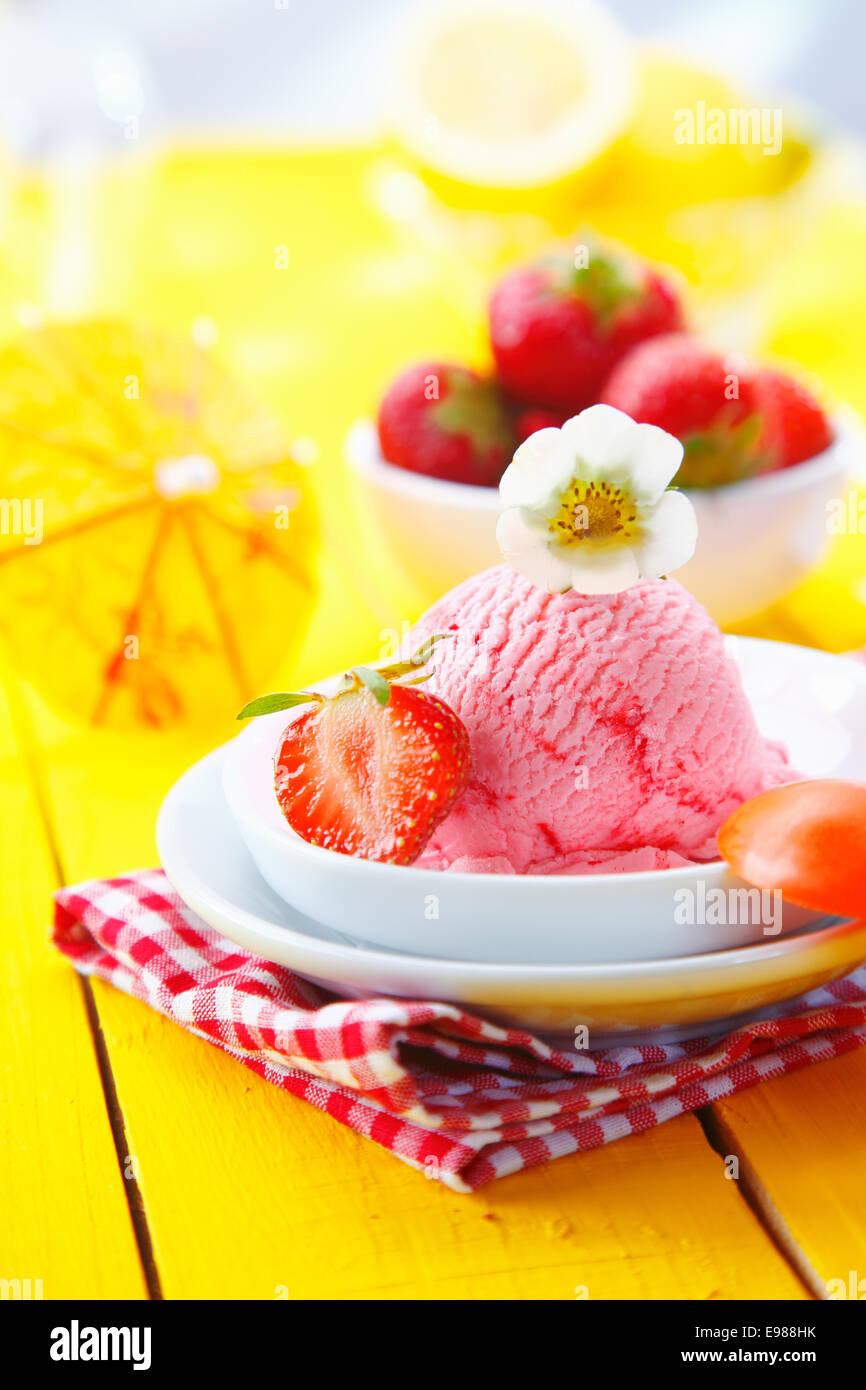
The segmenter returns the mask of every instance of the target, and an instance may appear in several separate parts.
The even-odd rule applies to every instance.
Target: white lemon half
[[[403,144],[420,163],[449,178],[479,186],[510,189],[538,187],[554,183],[582,169],[613,141],[628,121],[634,94],[633,62],[627,38],[618,23],[592,0],[444,0],[417,8],[394,36],[388,117]]]

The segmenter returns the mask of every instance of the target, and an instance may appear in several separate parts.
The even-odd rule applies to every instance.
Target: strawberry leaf
[[[479,381],[468,373],[453,371],[445,378],[447,392],[430,407],[429,418],[443,433],[467,436],[476,451],[482,455],[497,447],[510,459],[514,442],[496,386],[491,382]]]
[[[313,702],[322,702],[324,697],[320,693],[302,691],[292,693],[278,692],[259,697],[246,705],[237,715],[238,720],[269,714],[291,708],[301,704]]]
[[[432,667],[430,670],[423,673],[410,679],[402,679],[399,685],[406,686],[414,686],[426,683],[435,672],[436,668]]]
[[[390,684],[381,672],[362,666],[352,668],[354,673],[368,690],[372,693],[379,704],[383,706],[387,705],[390,699]]]
[[[417,672],[428,663],[432,656],[436,643],[451,637],[453,633],[435,634],[428,637],[416,650],[410,657],[404,660],[375,668],[387,680],[393,680],[403,676]]]
[[[586,265],[576,265],[572,257],[560,253],[541,262],[549,271],[549,288],[553,294],[574,295],[592,309],[598,327],[604,331],[609,329],[621,308],[641,298],[644,286],[628,257],[605,250],[595,238],[588,234],[580,238],[588,253]]]
[[[709,428],[705,431],[683,436],[684,459],[674,481],[680,487],[693,488],[713,488],[741,481],[760,472],[767,462],[761,447],[763,431],[763,417],[758,413],[751,413],[733,427],[717,426]]]
[[[390,681],[396,677],[415,673],[429,662],[436,643],[454,635],[449,633],[429,635],[408,660],[376,668],[357,666],[344,674],[336,688],[334,695],[346,694],[365,685],[381,706],[387,705],[390,699]],[[326,697],[317,692],[302,691],[298,692],[278,692],[260,697],[246,705],[237,716],[238,720],[269,714],[312,702],[324,702]],[[406,683],[413,684],[426,680],[432,672],[427,672]]]

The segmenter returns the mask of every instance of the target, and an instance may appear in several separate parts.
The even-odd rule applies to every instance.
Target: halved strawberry
[[[240,719],[312,701],[316,704],[284,729],[275,756],[275,790],[282,812],[294,831],[308,842],[344,854],[401,865],[413,863],[466,786],[470,768],[469,736],[461,720],[444,701],[415,687],[418,681],[396,682],[428,661],[438,637],[427,640],[412,659],[376,670],[360,666],[346,674],[336,694],[328,698],[314,692],[266,696],[241,710]]]

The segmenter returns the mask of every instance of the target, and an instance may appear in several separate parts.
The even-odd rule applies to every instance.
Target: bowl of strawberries
[[[437,593],[500,558],[494,531],[500,506],[497,483],[519,444],[539,430],[558,426],[595,401],[615,406],[640,422],[656,425],[679,438],[685,453],[675,484],[689,492],[698,515],[699,541],[695,556],[677,575],[722,625],[742,621],[781,600],[819,563],[828,543],[828,508],[842,495],[859,449],[858,427],[842,413],[827,414],[810,390],[793,376],[716,347],[687,330],[679,289],[662,273],[624,249],[586,237],[507,273],[494,288],[487,309],[493,372],[482,373],[463,365],[432,360],[411,365],[394,380],[382,396],[376,420],[357,421],[346,440],[347,459],[394,554],[420,587]]]

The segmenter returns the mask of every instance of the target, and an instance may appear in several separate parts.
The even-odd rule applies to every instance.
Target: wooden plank
[[[99,1007],[143,1176],[142,1184],[166,1297],[275,1298],[452,1299],[574,1299],[580,1286],[593,1298],[801,1298],[804,1289],[766,1236],[690,1117],[604,1151],[568,1159],[493,1185],[473,1197],[455,1196],[303,1103],[242,1072],[229,1059],[157,1018],[141,1024],[140,1007],[100,989]]]
[[[847,1286],[852,1270],[862,1298],[866,1296],[866,1198],[863,1187],[864,1151],[866,1147],[866,1053],[862,1050],[767,1082],[715,1105],[720,1141],[748,1164],[756,1202],[766,1206],[768,1223],[775,1228],[780,1243],[801,1252],[804,1274],[816,1296],[827,1297],[829,1281],[842,1279]]]
[[[3,882],[2,972],[5,987],[0,1019],[0,1193],[0,1278],[41,1280],[44,1298],[143,1298],[147,1293],[107,1112],[81,982],[48,945],[47,930],[56,878],[51,852],[26,769],[13,736],[5,693],[0,685],[0,816],[4,829],[0,841],[0,876]]]
[[[452,1194],[312,1109],[245,1072],[228,1058],[109,988],[95,984],[95,997],[140,1182],[164,1293],[168,1297],[271,1298],[284,1287],[292,1297],[441,1298],[573,1298],[575,1286],[586,1285],[592,1297],[799,1297],[804,1290],[725,1174],[695,1118],[688,1117],[632,1140],[504,1181],[471,1198]],[[72,879],[154,863],[153,824],[160,797],[173,778],[199,751],[190,735],[162,738],[68,731],[42,711],[38,725],[49,751],[46,778],[63,857]]]

